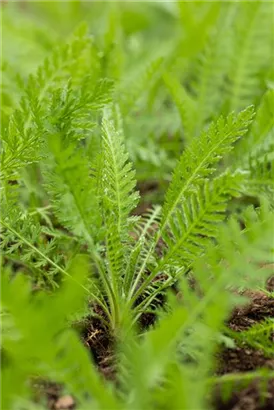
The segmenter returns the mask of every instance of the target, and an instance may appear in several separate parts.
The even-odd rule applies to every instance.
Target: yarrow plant
[[[260,1],[254,4],[189,3],[144,5],[150,17],[142,23],[146,12],[137,5],[114,4],[102,6],[78,4],[78,15],[90,13],[91,29],[82,23],[66,41],[47,37],[49,47],[60,41],[53,51],[44,50],[45,60],[28,76],[26,66],[18,74],[4,68],[12,66],[12,58],[4,54],[1,170],[2,328],[2,409],[46,408],[42,398],[33,399],[33,380],[42,379],[62,384],[73,397],[78,409],[207,409],[211,404],[211,392],[217,383],[232,391],[234,378],[214,377],[215,354],[225,322],[240,299],[235,289],[259,287],[270,273],[259,266],[273,261],[273,116],[274,96],[271,78],[271,24],[262,24],[263,18],[269,18],[270,6]],[[107,382],[102,378],[73,326],[76,317],[81,321],[87,317],[96,319],[114,341],[116,381]],[[144,212],[139,211],[145,200],[138,191],[141,182],[157,178],[162,181],[158,197],[154,196]],[[159,53],[153,52],[158,33],[153,24],[153,18],[166,20],[163,32],[175,26]],[[39,6],[27,4],[25,30],[30,25],[28,11],[39,14],[43,9],[48,22],[56,5]],[[4,10],[4,35],[11,36],[16,6]],[[149,312],[158,318],[151,327],[140,329],[141,320]],[[268,381],[272,372],[262,370],[249,375],[247,382],[258,377]],[[96,15],[104,21],[104,36],[96,24]],[[137,28],[127,25],[126,20],[131,14]],[[32,17],[31,31],[39,30]],[[267,342],[259,337],[255,342],[266,346]],[[67,23],[74,24],[77,19],[71,15]],[[42,44],[33,44],[43,55]],[[146,44],[147,35],[152,30],[152,39]],[[249,340],[252,329],[242,338]]]

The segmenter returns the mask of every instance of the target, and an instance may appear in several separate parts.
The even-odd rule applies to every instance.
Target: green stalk
[[[107,306],[95,295],[86,287],[74,278],[66,271],[58,265],[52,260],[33,245],[19,233],[11,227],[11,226],[1,219],[0,220],[0,224],[2,225],[15,235],[24,243],[38,254],[50,264],[54,267],[60,272],[64,275],[68,277],[75,282],[79,286],[83,288],[90,296],[95,299],[97,303],[101,306],[105,313],[108,315],[109,319],[111,319]]]

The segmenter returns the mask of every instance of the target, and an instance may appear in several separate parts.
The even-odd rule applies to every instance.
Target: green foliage
[[[7,4],[3,6],[4,36],[10,40],[10,52],[4,50],[3,64],[1,170],[2,334],[2,405],[3,409],[34,408],[32,381],[38,378],[60,383],[75,399],[79,409],[206,409],[211,407],[210,393],[218,383],[229,390],[238,379],[248,382],[259,375],[263,380],[272,376],[262,370],[251,374],[214,377],[215,355],[226,320],[240,299],[230,288],[258,288],[267,274],[258,265],[273,261],[273,85],[271,70],[272,31],[270,6],[266,3],[182,2],[137,4],[114,2],[102,4],[73,1],[65,3],[37,3]],[[100,375],[72,324],[74,317],[81,321],[85,316],[101,321],[102,329],[114,340],[115,382],[106,382]],[[268,339],[271,322],[265,322],[232,338],[270,353]],[[156,316],[158,321],[150,328],[140,329],[140,321],[148,311]],[[158,183],[157,194],[146,195],[138,188],[152,180]],[[29,62],[17,50],[19,43],[36,52]],[[19,15],[22,24],[15,30],[14,18]],[[36,408],[46,408],[42,397]],[[197,285],[190,285],[189,272]],[[85,19],[89,24],[78,24]]]
[[[71,281],[67,280],[62,289],[53,296],[40,293],[31,297],[31,289],[24,277],[20,275],[10,282],[7,273],[2,276],[3,307],[8,313],[9,330],[5,334],[3,341],[4,352],[7,362],[13,365],[4,365],[3,374],[3,389],[2,404],[3,408],[11,408],[16,400],[14,396],[13,383],[16,383],[16,395],[23,397],[30,397],[31,392],[29,383],[26,383],[26,377],[36,374],[43,377],[49,377],[59,382],[65,382],[80,401],[86,401],[92,393],[92,400],[99,401],[105,407],[116,408],[115,401],[110,393],[107,397],[107,390],[103,390],[103,384],[94,367],[87,365],[89,359],[87,353],[71,329],[66,328],[67,317],[81,307],[85,300],[85,293],[82,287],[73,285]],[[79,284],[85,284],[88,268],[87,259],[79,256],[72,261],[68,274]],[[104,397],[99,398],[102,391]],[[80,377],[76,376],[80,371]]]
[[[8,315],[5,325],[6,329],[3,346],[7,359],[3,372],[5,395],[2,399],[6,408],[13,400],[13,385],[10,380],[16,374],[17,387],[16,393],[28,398],[30,393],[25,381],[27,376],[33,374],[52,378],[57,381],[64,382],[73,394],[81,408],[95,407],[100,409],[113,408],[157,408],[157,403],[161,402],[161,408],[182,408],[204,408],[207,388],[212,381],[210,377],[212,366],[212,356],[216,347],[216,337],[223,322],[239,298],[229,291],[229,285],[237,286],[240,278],[255,283],[258,270],[256,263],[268,256],[273,216],[265,206],[258,217],[253,210],[248,213],[247,220],[253,220],[252,224],[244,233],[234,219],[220,230],[218,239],[219,247],[212,245],[205,256],[195,264],[194,273],[203,293],[203,298],[189,284],[186,277],[182,278],[180,287],[184,294],[184,300],[180,301],[170,298],[168,311],[164,313],[154,329],[146,332],[141,341],[136,340],[133,332],[127,332],[123,339],[123,349],[125,357],[121,361],[121,385],[119,391],[114,393],[109,386],[104,385],[94,366],[90,361],[84,348],[73,332],[65,326],[68,315],[81,307],[85,302],[83,287],[75,286],[68,278],[61,290],[51,296],[43,293],[32,295],[29,285],[21,275],[10,281],[7,274],[3,275],[3,307]],[[68,273],[79,284],[86,284],[88,271],[86,258],[78,256],[71,264]],[[189,344],[196,353],[194,361],[186,360]],[[251,253],[254,257],[255,265],[246,265],[246,259]],[[195,384],[196,395],[188,394]],[[231,266],[223,268],[229,260]],[[230,382],[238,380],[236,375]],[[203,343],[206,339],[212,343]]]
[[[273,318],[268,318],[262,322],[254,325],[250,328],[243,332],[231,332],[231,336],[232,336],[241,344],[245,344],[250,346],[256,349],[263,351],[265,355],[271,357],[273,352],[273,340],[272,342],[273,335],[273,331],[274,327]]]
[[[236,110],[243,108],[250,99],[261,95],[260,88],[260,73],[264,66],[267,67],[270,62],[273,51],[273,37],[271,40],[271,29],[268,23],[273,17],[273,10],[267,3],[256,1],[251,8],[249,4],[242,4],[236,20],[235,29],[235,35],[238,40],[233,54],[231,67],[229,73],[230,84],[229,91],[231,98],[229,107]],[[263,20],[266,24],[260,24]]]
[[[222,117],[212,124],[208,130],[204,131],[200,138],[194,139],[192,143],[187,147],[180,159],[179,163],[175,169],[173,178],[167,193],[166,200],[163,210],[163,229],[170,221],[174,212],[184,197],[195,190],[195,186],[200,184],[217,169],[214,166],[224,155],[232,149],[232,144],[245,133],[252,118],[252,109],[248,109],[239,114],[236,119],[231,114],[225,122]]]

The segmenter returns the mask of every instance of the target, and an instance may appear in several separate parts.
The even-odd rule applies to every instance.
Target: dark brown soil
[[[274,292],[274,276],[272,276],[267,280],[267,284],[266,289],[270,292]]]
[[[90,352],[92,359],[96,364],[98,369],[106,379],[114,380],[115,376],[115,361],[113,352],[114,350],[114,340],[108,329],[105,328],[100,320],[96,318],[91,317],[86,319],[84,331],[82,333],[82,339],[85,345]]]
[[[262,351],[251,348],[247,346],[238,346],[233,349],[226,348],[222,353],[219,358],[220,362],[219,363],[218,374],[225,374],[230,373],[243,372],[255,370],[263,367],[268,368],[274,370],[274,360],[264,355]]]
[[[247,386],[240,388],[236,386],[228,400],[225,400],[222,392],[217,388],[214,401],[214,408],[217,410],[274,410],[274,376],[267,384],[265,391],[262,388],[260,380],[254,381]],[[217,374],[222,375],[226,374],[253,371],[262,368],[266,368],[274,371],[274,358],[265,355],[262,351],[251,348],[245,344],[232,349],[226,348],[218,355],[218,363]],[[270,317],[274,318],[274,298],[268,296],[261,292],[245,292],[246,296],[250,297],[251,301],[247,305],[234,310],[228,323],[229,328],[237,332],[243,331],[265,319]],[[274,283],[272,277],[268,282],[268,287],[270,282]]]
[[[232,330],[236,331],[240,331],[244,330],[269,317],[274,318],[274,298],[268,296],[262,292],[253,292],[247,291],[243,293],[247,297],[251,298],[251,302],[244,306],[239,308],[235,309],[229,321],[229,326]]]
[[[220,391],[216,394],[216,399],[214,404],[214,408],[220,410],[274,410],[274,379],[267,382],[267,387],[262,394],[262,387],[259,382],[255,381],[255,382],[249,384],[248,386],[237,391],[237,386],[235,386],[234,393],[228,400],[224,400],[223,395]]]

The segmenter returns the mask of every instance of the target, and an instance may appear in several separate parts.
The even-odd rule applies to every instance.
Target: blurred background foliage
[[[161,196],[162,188],[169,180],[174,164],[190,138],[195,138],[214,118],[233,110],[238,111],[251,104],[258,106],[266,91],[274,88],[273,51],[273,4],[265,2],[207,2],[203,1],[187,2],[91,2],[77,1],[35,2],[2,2],[2,34],[3,38],[2,55],[2,127],[6,125],[10,114],[19,102],[21,94],[28,77],[60,43],[65,43],[77,26],[84,21],[88,24],[93,46],[94,66],[90,58],[88,70],[92,73],[96,64],[100,63],[100,75],[115,80],[115,96],[120,106],[124,124],[127,148],[136,168],[140,189],[146,191],[149,199],[149,192],[157,185],[157,195]],[[87,149],[95,150],[94,136]]]

